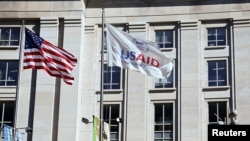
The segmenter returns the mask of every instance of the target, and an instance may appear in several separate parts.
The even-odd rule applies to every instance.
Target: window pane
[[[213,28],[209,28],[207,29],[208,33],[208,41],[212,40],[216,40],[216,30]]]
[[[8,82],[7,80],[7,85],[10,85],[8,86],[12,85],[12,86],[17,84],[18,72],[18,62],[16,61],[10,61],[8,64],[8,74],[7,78]]]
[[[227,116],[226,113],[227,115],[227,107],[226,102],[219,102],[219,117],[220,117],[222,121],[226,121],[225,120]]]
[[[226,44],[225,40],[221,41],[218,41],[218,46],[226,45]]]
[[[209,80],[216,80],[216,62],[208,62],[208,72],[209,72],[208,76]]]
[[[227,113],[227,102],[221,101],[223,102],[208,102],[209,110],[208,108],[209,112],[209,124],[218,124],[218,121],[222,121],[224,122],[226,121]]]
[[[226,34],[226,29],[224,28],[217,28],[217,35],[218,33],[217,39],[220,40],[225,40]]]
[[[207,36],[208,42],[208,46],[217,46],[226,45],[226,28],[209,28],[208,27],[207,32],[208,38]]]
[[[113,140],[118,140],[118,133],[111,133],[110,139]]]
[[[120,87],[120,68],[118,67],[112,67],[112,89],[119,89]]]
[[[155,105],[155,124],[163,123],[163,120],[162,122],[163,119],[162,120],[163,117],[163,110],[161,105]]]
[[[0,46],[7,46],[8,45],[8,41],[0,41]]]
[[[223,86],[227,85],[227,74],[226,61],[224,60],[220,61],[209,61],[208,64],[208,86]]]
[[[120,89],[120,68],[118,67],[109,67],[106,63],[104,66],[104,89]]]
[[[156,104],[155,105],[155,121],[154,130],[155,135],[154,140],[160,140],[158,139],[167,140],[169,139],[172,140],[173,134],[173,104],[171,103],[158,103]]]
[[[15,46],[19,45],[20,31],[20,29],[18,28],[11,28],[11,34],[10,41],[10,45],[17,45]]]
[[[173,127],[172,128],[172,124],[170,125],[165,125],[164,127],[164,131],[172,131]]]
[[[166,31],[165,32],[165,47],[169,48],[167,47],[173,47],[173,31],[172,30],[168,30]]]
[[[5,46],[13,45],[17,46],[19,45],[20,35],[20,28],[18,27],[10,27],[12,28],[6,27],[1,27],[0,30],[0,45]]]
[[[159,30],[155,31],[155,34],[156,42],[160,48],[172,48],[173,46],[173,30]]]
[[[20,28],[15,27],[17,28],[11,28],[11,40],[19,40],[20,36]]]
[[[208,86],[217,86],[217,82],[210,82],[209,81]]]
[[[112,131],[118,131],[119,129],[118,125],[116,126],[111,126],[110,129]],[[118,123],[114,120],[111,120],[111,124],[116,124]]]
[[[165,106],[164,104],[164,115],[165,119],[164,117],[164,123],[172,123],[173,119],[173,107],[172,106],[174,105],[170,104],[166,104]]]
[[[209,102],[209,122],[217,122],[217,116],[216,118],[217,112],[217,103],[215,102]]]
[[[163,126],[161,125],[155,125],[155,131],[163,131]]]
[[[164,138],[171,139],[172,137],[172,132],[164,132]]]
[[[13,121],[14,111],[15,101],[0,101],[0,112],[1,116],[3,114],[3,110],[2,110],[3,108],[3,104],[5,104],[4,115],[4,122],[3,120],[4,124],[10,125],[8,126],[13,126]]]
[[[17,85],[18,71],[18,61],[0,61],[0,85],[3,86],[13,86]]]
[[[0,80],[5,80],[6,78],[6,69],[7,71],[6,64],[8,64],[4,61],[0,61]]]
[[[8,40],[10,35],[10,28],[0,28],[1,33],[0,40]]]
[[[161,132],[155,132],[155,138],[163,138],[163,133]]]

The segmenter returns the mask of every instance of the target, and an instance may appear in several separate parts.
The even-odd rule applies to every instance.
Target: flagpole
[[[100,132],[99,137],[99,141],[103,141],[103,80],[104,64],[104,8],[102,8],[102,35],[101,50],[101,71],[100,86],[100,126],[99,131],[100,129],[99,134]]]
[[[24,32],[25,34],[24,20],[22,20],[21,33],[21,38],[20,40],[21,42],[19,50],[19,63],[18,76],[17,80],[16,95],[15,106],[14,121],[14,127],[13,139],[14,141],[16,136],[16,132],[17,116],[18,107],[19,95],[19,89],[21,77],[22,64],[22,60],[23,48],[25,43],[24,42]]]

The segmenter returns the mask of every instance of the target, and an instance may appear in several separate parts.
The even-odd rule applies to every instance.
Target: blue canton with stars
[[[25,28],[25,39],[26,37],[25,42],[25,49],[38,48],[40,50],[41,45],[44,40],[45,39],[43,39],[31,31],[29,29]]]

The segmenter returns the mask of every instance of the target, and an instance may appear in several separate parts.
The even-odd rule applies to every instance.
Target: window
[[[160,48],[173,48],[174,46],[174,34],[173,30],[156,30],[155,33],[156,42]]]
[[[121,76],[120,71],[121,69],[120,68],[115,66],[111,67],[109,67],[106,63],[104,66],[104,89],[120,89],[120,74]]]
[[[116,120],[118,117],[119,119],[119,110],[120,112],[119,107],[120,109],[119,104],[104,104],[103,117],[104,121],[110,124],[110,141],[119,141],[119,124]]]
[[[224,27],[220,27],[218,28],[207,28],[207,36],[208,46],[224,46],[228,45],[226,43],[226,28]]]
[[[0,86],[15,86],[17,85],[18,71],[18,61],[0,61]]]
[[[173,70],[168,78],[165,78],[155,79],[155,88],[173,88],[174,87],[173,76]]]
[[[17,46],[19,45],[20,35],[20,28],[18,27],[0,27],[0,46]]]
[[[15,105],[15,102],[13,101],[0,101],[0,114],[4,117],[3,120],[3,124],[6,124],[13,127],[13,120],[15,106],[14,108]],[[2,125],[2,122],[1,123]]]
[[[226,86],[227,84],[227,64],[226,60],[220,60],[218,61],[208,61],[208,85],[209,87],[216,86]]]
[[[224,124],[226,123],[227,111],[227,102],[223,101],[221,102],[208,102],[209,114],[209,124]]]
[[[155,105],[155,116],[154,133],[154,141],[173,141],[173,103],[158,103],[156,104]]]

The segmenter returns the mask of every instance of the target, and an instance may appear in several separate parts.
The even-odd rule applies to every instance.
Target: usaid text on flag
[[[111,66],[118,66],[122,68],[126,68],[140,72],[144,74],[158,78],[165,78],[169,76],[173,68],[173,60],[169,57],[161,52],[156,43],[136,38],[125,32],[117,29],[111,25],[110,24],[106,24],[107,28],[107,41],[108,61],[108,65]]]
[[[141,62],[158,68],[160,65],[160,61],[156,58],[149,56],[147,56],[141,53],[137,54],[137,52],[136,51],[122,50],[121,51],[121,57],[123,60],[130,59],[132,61],[137,61],[135,62],[141,61]],[[141,51],[145,53],[149,51],[149,49],[145,44],[143,41],[136,39],[134,39],[133,42]]]

